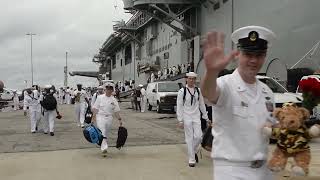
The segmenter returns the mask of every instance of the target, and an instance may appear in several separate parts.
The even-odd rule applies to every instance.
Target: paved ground
[[[56,120],[55,131],[55,136],[51,137],[42,133],[30,134],[30,121],[24,116],[22,111],[18,112],[4,112],[0,113],[0,152],[40,151],[70,149],[78,149],[94,147],[93,145],[89,143],[83,138],[82,129],[78,127],[74,119],[74,110],[72,105],[64,105],[59,108],[64,119]],[[179,144],[184,143],[184,135],[182,130],[176,128],[176,123],[175,114],[158,114],[154,112],[138,113],[129,109],[128,103],[121,103],[121,107],[123,111],[122,114],[124,121],[124,126],[126,126],[129,134],[127,142],[127,146],[155,145],[166,144]],[[115,140],[118,126],[117,121],[114,121],[110,139],[111,145],[115,145]]]
[[[73,107],[65,105],[61,109],[64,119],[56,121],[56,135],[51,137],[42,133],[31,134],[29,131],[29,122],[22,114],[22,112],[4,112],[0,113],[0,179],[12,180],[29,179],[44,179],[49,180],[66,179],[70,180],[95,179],[99,180],[104,179],[157,180],[164,179],[175,180],[212,179],[212,163],[208,152],[203,152],[203,157],[200,164],[195,168],[191,168],[187,167],[186,154],[186,148],[184,142],[183,131],[176,128],[176,120],[174,114],[158,114],[154,112],[137,113],[128,108],[129,103],[121,103],[122,112],[129,135],[126,147],[120,151],[114,148],[110,148],[108,157],[104,158],[100,155],[99,150],[93,145],[86,142],[82,135],[81,129],[77,127],[73,117]],[[320,145],[319,141],[315,141],[311,144],[313,157],[310,168],[310,177],[301,179],[320,179]],[[112,131],[111,141],[111,145],[115,144],[114,142],[117,130],[116,122]],[[287,171],[277,176],[282,180],[291,178],[282,177],[289,174]]]

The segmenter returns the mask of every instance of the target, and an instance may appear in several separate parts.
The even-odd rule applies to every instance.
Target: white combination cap
[[[239,49],[243,51],[258,52],[265,52],[270,46],[271,48],[271,43],[275,38],[276,37],[274,33],[270,30],[264,27],[258,26],[245,26],[234,31],[231,36],[232,41],[236,44]]]
[[[143,87],[143,85],[141,84],[137,85],[140,87]]]

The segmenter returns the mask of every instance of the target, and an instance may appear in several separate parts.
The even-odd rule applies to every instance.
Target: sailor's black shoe
[[[195,154],[195,157],[196,163],[199,163],[199,160],[197,154]]]

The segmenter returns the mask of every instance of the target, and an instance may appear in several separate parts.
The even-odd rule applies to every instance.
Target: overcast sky
[[[30,36],[25,35],[31,32],[36,34],[33,38],[33,57],[34,83],[42,85],[51,84],[62,87],[64,79],[63,67],[65,66],[65,52],[68,51],[68,65],[69,71],[83,70],[94,71],[98,71],[98,66],[92,62],[92,58],[99,50],[103,43],[112,32],[113,21],[124,19],[127,20],[131,15],[124,13],[122,0],[94,0],[90,1],[84,0],[0,0],[0,79],[4,81],[6,88],[20,89],[25,87],[24,80],[31,84]],[[97,80],[93,78],[79,77],[69,77],[69,85],[71,86],[78,82],[91,86],[97,84]]]

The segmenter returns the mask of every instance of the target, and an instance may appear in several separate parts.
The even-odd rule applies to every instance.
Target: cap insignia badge
[[[257,32],[253,31],[249,33],[249,37],[250,41],[256,41],[258,36]]]

